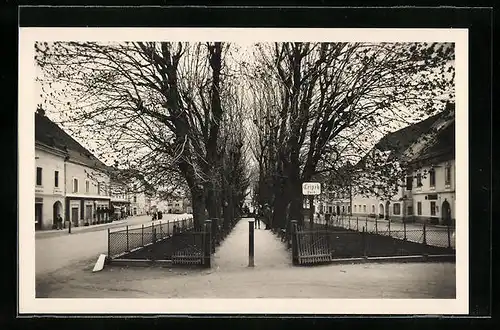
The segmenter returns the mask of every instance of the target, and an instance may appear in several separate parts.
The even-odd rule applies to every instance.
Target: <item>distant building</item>
[[[92,154],[47,117],[42,109],[38,109],[35,115],[35,138],[36,170],[35,205],[35,229],[49,229],[53,228],[55,217],[60,214],[65,222],[71,221],[73,226],[90,225],[109,221],[110,197],[110,178],[107,172],[107,167]]]

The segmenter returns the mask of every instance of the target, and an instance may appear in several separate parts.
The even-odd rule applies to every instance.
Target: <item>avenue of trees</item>
[[[367,154],[376,139],[404,123],[410,124],[443,109],[445,102],[454,99],[454,44],[394,43],[316,43],[298,42],[258,43],[246,50],[243,58],[235,45],[221,42],[191,43],[147,42],[108,43],[78,42],[36,43],[36,59],[45,107],[51,107],[61,112],[61,118],[77,136],[90,138],[97,143],[96,154],[104,158],[109,155],[115,166],[137,174],[146,188],[164,186],[185,187],[192,201],[195,224],[199,225],[205,218],[205,209],[210,218],[223,218],[226,224],[237,215],[251,183],[258,206],[269,204],[273,212],[272,226],[285,227],[289,219],[303,220],[302,182],[320,180],[328,187],[351,186],[361,157],[370,158],[372,180],[358,181],[357,192],[391,195],[402,171],[383,154]],[[250,182],[250,172],[257,174]]]

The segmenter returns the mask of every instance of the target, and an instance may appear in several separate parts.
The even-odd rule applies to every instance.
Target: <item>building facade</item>
[[[396,193],[389,198],[383,198],[375,192],[371,194],[353,194],[351,201],[338,197],[331,200],[332,204],[340,206],[350,202],[353,216],[389,219],[393,221],[416,222],[449,225],[455,224],[455,140],[454,105],[449,104],[444,111],[425,120],[385,136],[374,148],[375,150],[388,153],[392,160],[407,170],[406,176],[401,180],[394,178]]]
[[[65,171],[65,159],[66,155],[63,151],[36,141],[35,146],[35,171],[36,175],[35,184],[35,230],[46,229],[53,229],[56,225],[56,220],[58,216],[64,217],[65,213],[65,187],[64,183]]]
[[[69,225],[78,226],[97,224],[110,221],[110,198],[109,193],[110,179],[105,165],[47,117],[42,109],[38,109],[35,115],[35,162],[36,166],[35,173],[36,177],[35,188],[35,229],[54,229],[56,216],[61,215],[64,227]]]

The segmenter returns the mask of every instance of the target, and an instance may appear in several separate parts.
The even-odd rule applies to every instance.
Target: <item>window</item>
[[[372,205],[372,209],[371,213],[374,214],[375,214],[375,205]]]
[[[59,171],[55,171],[54,174],[54,185],[56,188],[59,187]]]
[[[419,173],[417,175],[417,187],[421,187],[422,185],[422,175],[423,174]]]
[[[42,184],[42,169],[41,167],[37,167],[36,172],[36,184],[37,186],[41,186]]]
[[[412,185],[413,177],[411,176],[407,176],[406,179],[406,190],[412,190]]]
[[[133,199],[134,203],[138,202],[137,201],[137,196],[134,196]]]
[[[363,205],[363,212],[366,213],[366,205]]]
[[[430,187],[435,187],[435,170],[433,169],[432,168],[429,172],[429,181]]]
[[[437,215],[436,214],[436,203],[435,201],[431,201],[430,204],[430,212],[431,216]]]
[[[73,191],[74,193],[78,192],[78,179],[74,178],[73,181]]]
[[[357,212],[357,205],[354,205],[354,212]]]
[[[407,215],[413,215],[413,207],[412,206],[408,206],[407,211]]]
[[[396,215],[400,215],[401,212],[400,205],[399,203],[395,203],[394,205],[393,203],[393,214]]]
[[[445,185],[450,185],[451,183],[451,165],[449,164],[447,164],[445,168]]]
[[[89,193],[89,182],[90,181],[86,180],[85,185],[86,188],[85,189],[86,193]]]
[[[422,215],[422,204],[421,202],[417,202],[417,215]]]

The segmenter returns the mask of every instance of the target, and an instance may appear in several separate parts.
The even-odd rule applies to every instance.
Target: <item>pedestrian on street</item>
[[[57,228],[58,230],[62,230],[63,228],[63,220],[60,214],[57,217]]]

